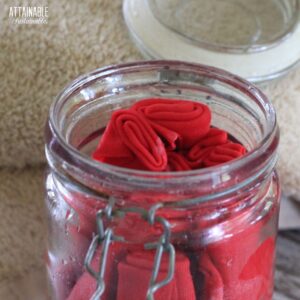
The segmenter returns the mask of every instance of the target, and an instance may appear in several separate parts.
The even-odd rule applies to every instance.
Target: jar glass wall
[[[49,166],[49,172],[46,180],[49,233],[47,263],[52,299],[89,299],[94,295],[96,299],[121,299],[161,299],[233,299],[250,299],[272,299],[274,256],[280,193],[275,167],[279,134],[274,109],[268,100],[257,88],[235,76],[220,70],[204,66],[174,61],[152,61],[113,66],[84,75],[65,88],[52,106],[46,132],[46,153]],[[212,111],[212,125],[224,129],[249,150],[243,158],[222,165],[205,169],[181,172],[149,172],[120,168],[95,161],[90,158],[108,122],[113,111],[130,106],[138,101],[149,97],[192,100],[206,103]],[[161,253],[161,260],[154,254]]]

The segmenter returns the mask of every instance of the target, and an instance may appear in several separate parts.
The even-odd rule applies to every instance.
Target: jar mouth
[[[146,185],[151,185],[158,181],[167,184],[176,184],[180,179],[187,180],[191,179],[200,181],[217,177],[223,178],[225,182],[228,175],[232,181],[232,175],[245,168],[254,171],[249,173],[250,177],[259,170],[261,174],[265,169],[274,168],[276,160],[276,153],[278,142],[279,133],[274,109],[271,103],[263,93],[256,87],[242,78],[220,69],[203,65],[179,61],[161,60],[154,61],[143,61],[131,63],[114,65],[98,69],[77,78],[72,83],[65,87],[61,93],[57,96],[50,109],[49,120],[50,130],[60,146],[67,155],[67,163],[76,168],[92,170],[93,175],[103,173],[118,179],[129,182],[134,182]],[[198,72],[207,74],[208,78],[216,78],[237,89],[240,93],[245,93],[255,101],[265,115],[267,126],[265,134],[257,144],[255,148],[250,150],[242,157],[224,164],[212,167],[189,171],[167,172],[156,172],[131,169],[115,166],[100,162],[93,159],[82,153],[69,143],[60,128],[59,111],[73,93],[88,85],[93,80],[102,78],[107,78],[113,74],[122,74],[122,72],[135,72],[139,69],[163,68],[183,68]],[[247,184],[246,181],[241,179],[242,184]],[[265,159],[267,154],[270,159]]]

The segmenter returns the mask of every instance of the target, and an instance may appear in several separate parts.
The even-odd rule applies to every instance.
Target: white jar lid
[[[172,59],[194,62],[210,65],[227,70],[243,77],[253,82],[259,82],[272,79],[284,74],[300,61],[300,0],[229,0],[225,1],[215,0],[124,0],[123,11],[126,24],[133,39],[139,49],[147,58]]]

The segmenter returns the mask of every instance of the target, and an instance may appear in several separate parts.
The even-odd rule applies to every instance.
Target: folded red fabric
[[[246,149],[242,145],[237,143],[230,142],[225,144],[217,146],[211,149],[206,155],[203,159],[203,163],[205,167],[215,166],[238,158],[242,156],[246,153]]]
[[[191,167],[189,163],[186,159],[184,155],[180,153],[176,152],[169,152],[167,153],[168,161],[167,171],[186,171],[191,170]]]
[[[228,137],[227,132],[217,128],[210,128],[207,134],[202,138],[190,149],[187,155],[190,165],[194,168],[198,168],[203,167],[203,164],[204,160],[210,152],[213,149],[217,146],[224,144],[228,142]]]
[[[167,150],[174,150],[179,146],[180,142],[181,139],[179,134],[153,121],[148,120],[151,126],[162,140],[164,143]]]
[[[180,300],[195,299],[195,293],[194,284],[202,286],[201,291],[201,297],[205,300],[221,300],[225,299],[248,300],[271,299],[272,289],[272,266],[274,257],[275,241],[273,237],[268,238],[261,242],[261,230],[266,222],[260,222],[254,225],[230,238],[208,245],[204,250],[200,249],[197,255],[199,256],[198,271],[202,276],[197,275],[192,278],[188,258],[180,251],[176,250],[176,271],[173,281],[155,294],[156,299],[176,299]],[[119,244],[113,244],[108,258],[106,279],[109,283],[106,293],[101,299],[106,300],[115,299],[122,300],[131,299],[134,294],[136,299],[143,299],[147,289],[153,265],[154,254],[150,251],[137,251],[128,253],[123,250]],[[95,290],[97,281],[85,271],[73,289],[68,300],[78,300],[89,299]],[[165,278],[167,270],[167,261],[164,257],[158,280]],[[177,212],[175,216],[171,214],[172,224],[176,222],[176,217],[180,221],[180,217],[185,217],[185,212]],[[99,264],[100,248],[91,265],[97,270]],[[142,233],[144,227],[137,224],[131,231]],[[122,222],[123,231],[130,231],[130,222],[125,226]],[[179,225],[181,233],[183,229],[188,232],[188,228],[183,228]],[[128,246],[124,244],[124,249]]]
[[[132,242],[130,243],[141,244],[147,243],[150,241],[155,241],[159,239],[163,232],[163,228],[161,224],[157,222],[152,225],[149,224],[149,222],[143,219],[139,215],[131,213],[127,213],[126,217],[118,219],[114,224],[114,233],[125,238],[125,240]],[[183,209],[166,208],[162,210],[156,215],[166,219],[170,222],[172,230],[172,236],[175,241],[177,239],[182,240],[182,232],[188,232],[194,229],[195,224],[191,221],[192,222],[187,222],[187,220],[193,220],[194,212]]]
[[[127,254],[119,245],[114,244],[111,248],[109,253],[106,267],[105,282],[106,288],[100,300],[108,300],[112,299],[123,300],[130,300],[134,298],[136,300],[144,300],[146,296],[154,263],[154,251],[138,251]],[[175,265],[175,274],[173,280],[167,285],[155,293],[155,300],[196,300],[192,278],[190,271],[189,259],[181,253],[177,251]],[[84,272],[75,285],[67,299],[68,300],[85,300],[90,299],[96,289],[96,280],[88,272]],[[168,258],[163,255],[161,266],[157,280],[162,280],[167,277]],[[96,271],[99,266],[100,248],[92,262],[92,266]]]
[[[257,286],[256,290],[257,294],[257,299],[261,299],[265,298],[270,300],[272,296],[273,278],[273,270],[269,267],[273,265],[275,257],[275,251],[276,243],[274,237],[269,237],[262,243],[255,252],[251,255],[239,276],[239,278],[242,282],[247,281],[255,281]]]
[[[198,267],[199,272],[203,277],[199,277],[195,279],[197,282],[202,279],[203,280],[202,284],[200,281],[201,291],[201,300],[223,300],[224,288],[224,284],[221,275],[216,267],[213,263],[207,250],[204,250],[200,255],[200,259]]]
[[[199,255],[198,269],[201,276],[184,275],[183,281],[186,287],[188,277],[191,281],[190,286],[202,284],[201,297],[208,300],[213,299],[259,300],[265,297],[269,299],[272,293],[272,271],[270,267],[273,263],[274,256],[275,242],[273,238],[269,238],[261,242],[262,227],[265,226],[266,220],[253,225],[230,238],[208,245],[205,250],[200,249],[197,255]],[[123,297],[128,284],[127,278],[144,282],[144,286],[139,293],[145,292],[152,264],[154,258],[149,256],[149,252],[139,252],[126,256],[123,251],[112,248],[114,259],[109,258],[108,267],[114,275],[107,274],[108,278],[119,278],[118,289]],[[80,222],[79,229],[70,223],[67,228],[70,237],[74,243],[79,245],[88,244],[95,227],[93,223],[95,219],[95,207],[98,202],[92,199],[80,198],[76,196],[73,201],[67,200],[77,211]],[[150,227],[145,231],[148,222],[142,223],[141,218],[136,215],[128,216],[120,220],[116,233],[121,236],[130,237],[134,236],[139,243],[144,239],[148,240],[154,234],[161,234],[161,227]],[[176,232],[189,232],[195,224],[186,222],[189,213],[184,210],[180,211],[168,210],[162,214],[172,223],[172,231],[176,239]],[[70,299],[77,300],[87,299],[84,295],[92,296],[95,286],[95,280],[85,271],[76,284],[71,293]],[[74,270],[62,267],[57,273],[63,274],[64,278],[72,278],[73,283],[78,276]],[[94,268],[98,268],[100,249],[92,264]],[[115,292],[112,298],[104,296],[103,300],[120,299]],[[116,286],[111,285],[106,288],[116,290]],[[229,220],[232,224],[239,221],[233,219]],[[161,276],[165,275],[163,263]],[[179,266],[179,271],[183,274],[188,271],[182,271]],[[94,201],[94,209],[91,211],[92,203]],[[86,253],[82,252],[81,261]],[[245,296],[245,290],[251,297]],[[167,293],[174,293],[171,288]],[[59,293],[65,292],[62,287]],[[176,279],[176,284],[182,282]],[[115,253],[123,253],[121,256]],[[116,262],[121,260],[120,265]],[[189,270],[186,266],[184,270]]]
[[[114,112],[110,121],[102,137],[96,150],[93,154],[93,158],[99,161],[118,166],[134,169],[157,171],[185,171],[205,167],[213,166],[224,163],[242,156],[246,151],[242,145],[230,141],[227,132],[217,128],[210,128],[211,114],[209,107],[204,104],[196,102],[184,100],[158,99],[153,98],[140,101],[134,104],[131,108]]]
[[[118,272],[119,274],[117,300],[145,300],[154,264],[154,257],[155,253],[152,251],[141,251],[131,253],[122,261],[118,264]],[[185,255],[178,251],[176,252],[175,273],[171,282],[157,291],[154,295],[156,300],[196,300],[195,292],[191,275],[189,259]],[[160,281],[166,278],[168,270],[168,257],[163,256],[157,280]]]
[[[178,134],[179,138],[178,142],[182,148],[188,149],[192,146],[209,131],[211,119],[211,113],[209,108],[207,105],[197,102],[185,100],[159,99],[148,99],[137,102],[132,108],[140,112],[149,120],[161,126]],[[170,138],[163,136],[167,141]]]
[[[248,229],[236,234],[230,238],[212,244],[206,247],[212,261],[222,278],[224,286],[224,299],[245,300],[252,300],[269,299],[270,291],[268,290],[272,285],[271,283],[273,279],[271,266],[274,258],[275,244],[273,237],[267,238],[261,242],[261,230],[263,225],[262,221],[249,227]]]
[[[118,283],[118,278],[117,265],[120,260],[127,254],[119,243],[113,243],[110,248],[107,259],[105,277],[105,290],[100,300],[107,300],[116,299],[117,290],[116,287]],[[90,275],[86,270],[78,280],[67,299],[68,300],[86,300],[90,299],[96,290],[96,279]],[[101,247],[99,247],[91,264],[94,270],[99,270],[99,263],[101,251]]]
[[[218,128],[217,128],[211,127],[213,128],[210,128],[208,133],[197,143],[197,145],[203,147],[216,146],[224,144],[227,142],[228,142],[228,136],[227,132]],[[191,155],[192,153],[194,151],[191,151]]]
[[[93,158],[100,161],[118,166],[136,169],[141,169],[155,171],[162,171],[166,169],[167,163],[167,156],[164,144],[154,130],[147,121],[143,115],[133,110],[120,110],[113,113],[111,120],[101,139],[99,144],[96,150],[93,154]]]

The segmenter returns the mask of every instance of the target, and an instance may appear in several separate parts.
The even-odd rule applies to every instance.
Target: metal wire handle
[[[152,272],[146,297],[147,300],[154,300],[154,293],[161,288],[169,283],[174,278],[175,264],[175,249],[170,241],[171,231],[170,223],[164,218],[156,215],[156,211],[163,206],[161,203],[155,204],[148,210],[136,207],[113,209],[116,201],[111,197],[108,204],[104,210],[101,210],[97,213],[96,218],[98,234],[93,239],[88,250],[84,261],[84,265],[87,271],[96,279],[97,283],[96,289],[90,300],[100,300],[105,290],[105,282],[104,278],[106,269],[107,258],[110,245],[112,241],[125,241],[123,237],[114,235],[112,228],[109,227],[105,229],[103,219],[106,218],[111,220],[115,217],[124,217],[128,213],[135,213],[139,215],[153,226],[157,223],[161,224],[163,228],[163,232],[157,243],[146,243],[143,247],[147,250],[151,250],[156,249]],[[162,256],[165,251],[169,256],[167,277],[160,281],[156,281],[158,276],[161,264]],[[91,265],[91,263],[95,255],[97,250],[100,245],[102,245],[102,249],[99,261],[99,272],[95,271]]]

